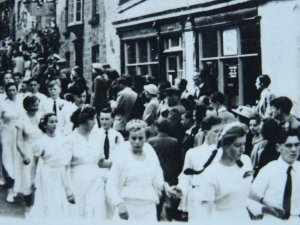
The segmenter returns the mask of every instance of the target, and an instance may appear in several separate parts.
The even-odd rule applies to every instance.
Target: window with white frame
[[[254,85],[256,77],[261,73],[260,50],[260,28],[259,23],[254,22],[252,23],[240,24],[235,26],[213,27],[206,27],[201,29],[199,33],[199,56],[201,69],[206,71],[207,75],[212,79],[219,78],[214,81],[218,83],[219,90],[225,94],[227,103],[231,108],[241,104],[246,104],[253,105],[256,97],[254,93],[256,93],[255,87]]]
[[[125,63],[125,70],[127,74],[135,76],[136,75],[151,75],[157,78],[158,72],[158,47],[156,38],[152,38],[150,39],[146,39],[127,41],[124,43]]]
[[[69,25],[82,23],[82,18],[83,0],[69,0],[68,17],[68,23]]]

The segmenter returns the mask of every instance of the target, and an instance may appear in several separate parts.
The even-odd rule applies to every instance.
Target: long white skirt
[[[75,196],[75,200],[76,204],[71,206],[71,214],[72,218],[84,219],[95,220],[106,220],[105,185],[104,179],[102,178],[101,173],[97,165],[91,164],[85,164],[71,167],[71,187],[73,191]]]
[[[124,203],[129,215],[129,221],[136,221],[138,220],[150,222],[155,222],[157,221],[156,210],[156,206],[155,202],[151,201],[142,200],[130,199],[123,199]],[[117,220],[122,220],[120,219],[118,210],[116,207],[115,212],[114,219]]]

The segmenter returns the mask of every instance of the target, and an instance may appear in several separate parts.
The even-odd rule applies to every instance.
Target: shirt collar
[[[291,165],[284,161],[281,156],[278,158],[278,161],[284,170],[287,170],[289,166],[292,166],[294,171],[295,168],[294,165],[293,167],[294,163]]]

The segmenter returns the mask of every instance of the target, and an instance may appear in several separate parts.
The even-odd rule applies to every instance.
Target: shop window
[[[218,54],[218,50],[217,31],[215,30],[207,30],[202,33],[202,37],[203,53],[203,57],[216,57]]]
[[[148,75],[157,76],[158,72],[158,48],[156,39],[152,38],[154,39],[143,39],[135,41],[127,41],[124,43],[125,55],[125,67],[126,73],[133,76],[138,75]]]
[[[166,38],[164,40],[164,50],[170,50],[178,48],[178,49],[182,47],[182,38],[179,36],[174,36]]]
[[[83,4],[83,0],[69,0],[68,17],[68,21],[69,25],[75,24],[82,23],[82,14]]]
[[[257,76],[261,73],[260,52],[260,42],[259,25],[254,22],[231,27],[218,27],[202,29],[199,35],[199,51],[200,67],[212,81],[217,80],[218,89],[224,93],[226,97],[226,104],[232,108],[242,104],[247,105],[253,105],[255,102],[255,94],[256,92],[254,83]]]

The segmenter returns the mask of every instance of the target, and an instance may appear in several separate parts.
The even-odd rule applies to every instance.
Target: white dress
[[[83,136],[79,134],[76,128],[68,138],[68,147],[72,152],[72,156],[70,164],[71,187],[74,193],[76,205],[72,205],[71,216],[73,218],[95,220],[102,220],[106,219],[105,196],[105,183],[100,168],[97,166],[100,159],[104,158],[103,152],[101,149],[99,134],[98,130],[93,130],[89,136],[87,141]]]
[[[156,221],[156,205],[159,200],[159,195],[162,189],[164,183],[162,170],[160,166],[159,161],[155,152],[149,144],[145,143],[144,147],[145,158],[141,160],[137,160],[132,153],[130,142],[124,142],[117,147],[119,152],[118,156],[115,157],[110,172],[107,183],[106,191],[113,204],[115,206],[122,202],[124,203],[129,215],[129,220],[135,220]],[[115,219],[119,219],[118,210],[115,210]]]
[[[35,187],[36,187],[34,203],[32,208],[28,216],[29,219],[39,219],[45,218],[50,219],[55,218],[53,219],[59,218],[63,219],[69,217],[70,213],[70,204],[67,200],[66,193],[63,183],[62,176],[62,172],[68,164],[70,160],[71,154],[67,150],[65,146],[65,141],[63,136],[58,134],[54,137],[50,137],[45,134],[39,139],[33,150],[34,156],[39,157],[36,174],[35,181]]]
[[[202,202],[207,202],[213,205],[212,213],[206,221],[199,210],[199,218],[193,217],[191,222],[199,222],[199,219],[207,224],[215,224],[232,222],[234,224],[238,221],[242,221],[242,224],[246,224],[251,221],[246,208],[246,203],[249,192],[252,179],[252,167],[250,158],[246,155],[242,155],[241,160],[243,163],[243,167],[238,167],[238,165],[229,166],[225,166],[219,162],[214,163],[203,172],[202,183],[198,187],[191,190],[195,192],[192,204],[194,205],[193,209],[201,210]],[[198,215],[194,211],[192,215]]]
[[[21,156],[17,150],[17,143],[16,145],[17,137],[17,130],[16,125],[20,117],[25,113],[22,106],[21,102],[21,98],[17,98],[15,102],[7,99],[0,105],[1,109],[2,123],[3,121],[2,128],[1,136],[2,148],[2,161],[3,165],[7,172],[9,176],[14,179],[18,179],[20,176],[20,172],[16,165],[20,160]]]
[[[33,178],[32,177],[32,170],[35,166],[35,163],[33,159],[33,148],[39,138],[43,135],[42,131],[38,128],[38,124],[42,115],[39,111],[32,119],[26,114],[22,115],[17,124],[18,129],[22,132],[22,146],[21,146],[23,151],[30,160],[30,164],[24,165],[22,157],[18,157],[19,161],[16,165],[17,169],[20,171],[20,175],[19,179],[16,179],[14,185],[14,191],[17,193],[21,193],[25,195],[28,195],[32,193],[31,186]]]

